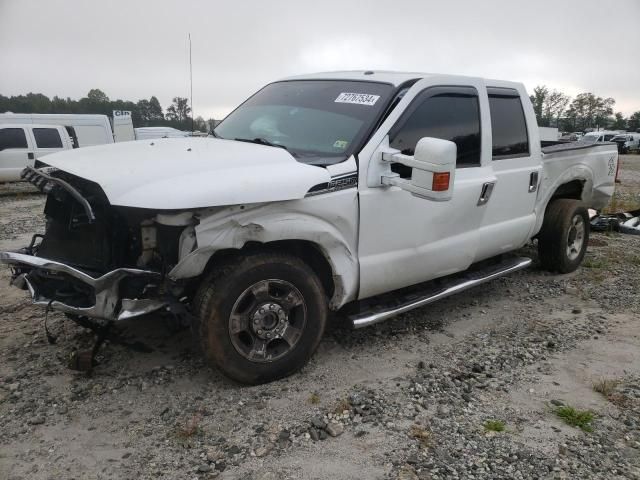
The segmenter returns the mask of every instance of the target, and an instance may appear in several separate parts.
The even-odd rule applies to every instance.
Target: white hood
[[[82,148],[46,156],[45,163],[82,178],[95,182],[101,186],[112,205],[154,209],[184,209],[288,200],[303,198],[310,188],[330,180],[330,174],[323,168],[300,163],[284,149],[243,142],[209,138],[171,138],[126,142],[102,146]]]

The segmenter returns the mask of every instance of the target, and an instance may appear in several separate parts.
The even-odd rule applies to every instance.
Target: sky
[[[92,88],[100,88],[112,99],[136,100],[156,95],[165,109],[175,96],[189,97],[189,64],[188,33],[192,39],[193,79],[193,101],[195,116],[220,119],[264,84],[291,75],[331,70],[384,69],[468,75],[524,82],[529,91],[541,83],[573,96],[586,91],[616,99],[615,109],[627,116],[640,108],[640,0],[481,0],[308,1],[298,0],[173,1],[168,0],[0,0],[0,94],[9,96],[33,92],[81,99]]]

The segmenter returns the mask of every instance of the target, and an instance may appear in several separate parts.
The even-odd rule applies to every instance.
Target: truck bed
[[[605,207],[614,192],[618,158],[617,145],[611,142],[603,143],[593,143],[573,142],[542,148],[542,154],[544,178],[554,181],[542,181],[543,189],[541,193],[543,197],[550,195],[557,190],[559,186],[570,182],[576,186],[583,202],[589,207],[598,210]],[[546,206],[547,201],[541,203]]]

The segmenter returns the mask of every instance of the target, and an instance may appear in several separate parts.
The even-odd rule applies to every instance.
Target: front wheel
[[[257,384],[268,382],[287,376],[304,366],[316,350],[324,330],[327,314],[327,302],[321,282],[312,270],[303,262],[294,256],[278,253],[255,253],[237,258],[218,268],[205,278],[194,300],[194,312],[199,318],[198,335],[204,351],[209,359],[227,376],[242,383]]]
[[[556,199],[549,204],[546,210],[541,230],[538,237],[538,250],[540,263],[546,270],[562,273],[569,273],[575,271],[581,263],[586,252],[589,238],[589,220],[587,208],[579,201],[571,199]]]

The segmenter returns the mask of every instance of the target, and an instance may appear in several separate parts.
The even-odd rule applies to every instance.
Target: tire
[[[551,201],[546,210],[542,227],[538,237],[538,252],[541,265],[544,269],[554,272],[567,273],[575,271],[581,263],[586,252],[589,238],[589,219],[587,209],[580,201],[571,199],[558,199]]]
[[[303,367],[314,353],[323,335],[327,317],[327,299],[321,282],[313,271],[297,257],[281,253],[251,253],[229,261],[217,268],[204,279],[193,301],[193,311],[199,320],[195,331],[206,357],[228,377],[241,383],[254,385],[269,382],[288,376]]]

